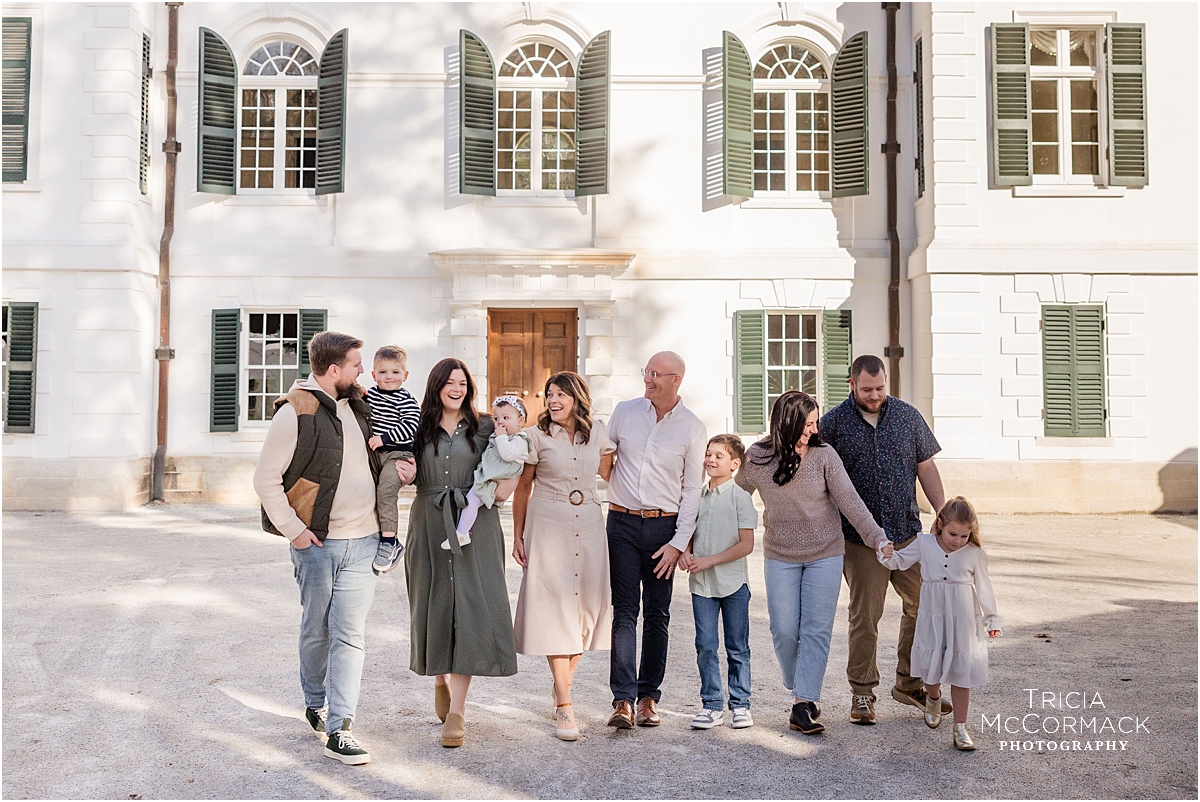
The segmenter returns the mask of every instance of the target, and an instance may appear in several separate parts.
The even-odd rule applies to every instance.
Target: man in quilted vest
[[[324,755],[355,766],[369,762],[370,756],[351,734],[365,654],[365,622],[372,603],[376,577],[371,567],[380,538],[375,509],[380,459],[366,444],[371,434],[370,413],[357,380],[363,371],[360,339],[329,330],[315,335],[308,346],[312,374],[276,402],[274,415],[254,475],[254,488],[261,501],[264,530],[287,537],[303,608],[299,644],[301,682],[309,725],[325,742]],[[410,481],[416,469],[412,462],[398,463],[402,482]]]

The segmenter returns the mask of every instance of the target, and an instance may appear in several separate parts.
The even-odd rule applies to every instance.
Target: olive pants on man
[[[919,562],[906,570],[891,570],[880,564],[873,549],[864,545],[846,541],[843,573],[849,588],[849,652],[847,675],[853,694],[875,697],[874,691],[880,680],[877,659],[878,625],[883,613],[888,584],[893,587],[901,598],[903,610],[899,636],[895,687],[905,691],[923,689],[923,680],[910,676],[910,657],[915,631],[921,584],[921,567]],[[913,537],[902,545],[896,545],[897,549],[916,548],[917,539]]]

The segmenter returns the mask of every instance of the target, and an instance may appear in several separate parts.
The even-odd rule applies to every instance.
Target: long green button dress
[[[411,619],[411,671],[424,676],[452,673],[474,676],[512,676],[517,670],[509,597],[504,575],[505,546],[497,508],[481,508],[471,534],[471,543],[459,549],[452,526],[447,531],[447,509],[452,522],[456,522],[495,423],[490,417],[481,417],[472,450],[462,421],[451,438],[439,427],[437,444],[429,443],[417,457],[417,496],[411,509],[405,554],[405,563]],[[439,548],[449,535],[454,551]]]

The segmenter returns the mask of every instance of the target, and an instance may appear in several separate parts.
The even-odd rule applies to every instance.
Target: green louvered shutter
[[[348,29],[343,29],[334,35],[327,44],[320,59],[318,82],[318,106],[316,168],[316,183],[315,194],[320,195],[344,192],[346,93],[348,58]]]
[[[722,86],[723,137],[723,194],[749,198],[754,196],[753,177],[753,88],[752,67],[747,50],[738,37],[729,31],[723,31]]]
[[[735,312],[735,422],[737,431],[741,433],[761,433],[767,429],[766,395],[766,347],[765,312],[753,310]]]
[[[851,310],[824,310],[822,318],[822,341],[824,388],[823,409],[827,411],[838,405],[850,395],[849,381],[852,361]]]
[[[240,416],[239,401],[239,367],[241,316],[241,309],[214,309],[212,315],[210,417],[210,431],[237,431]]]
[[[2,35],[2,182],[24,182],[28,175],[28,134],[32,19],[21,17],[4,17]]]
[[[482,39],[467,30],[460,30],[459,141],[459,194],[488,195],[496,195],[496,145],[496,79],[493,59]]]
[[[236,174],[237,68],[231,49],[221,37],[213,31],[202,27],[200,31],[200,47],[198,104],[197,191],[221,194],[236,194]]]
[[[35,419],[38,304],[34,302],[13,302],[8,305],[9,349],[7,367],[5,431],[11,433],[34,433]]]
[[[834,59],[832,70],[831,97],[832,116],[831,151],[832,197],[868,195],[869,189],[868,63],[867,32],[862,31],[847,40]]]
[[[1103,307],[1098,305],[1076,306],[1057,305],[1043,307],[1042,323],[1045,436],[1080,437],[1102,437],[1106,435],[1106,410],[1104,380],[1104,326]]]
[[[994,186],[1019,186],[1032,184],[1032,130],[1029,52],[1029,26],[1025,24],[1011,24],[993,23],[990,28],[991,46],[991,83],[989,97],[992,126],[992,182]]]
[[[1109,185],[1139,187],[1148,185],[1148,147],[1145,28],[1144,24],[1111,24],[1106,25],[1107,43],[1108,133],[1108,151]]]
[[[148,193],[148,176],[150,164],[149,140],[151,65],[151,44],[149,36],[143,35],[142,40],[141,95],[139,153],[139,182],[140,192],[144,195]]]
[[[580,56],[576,87],[576,141],[575,196],[608,194],[610,79],[610,31],[604,31],[589,42]]]
[[[300,309],[299,314],[299,377],[303,379],[307,378],[311,372],[311,367],[309,358],[308,347],[310,341],[317,333],[327,330],[327,309]]]

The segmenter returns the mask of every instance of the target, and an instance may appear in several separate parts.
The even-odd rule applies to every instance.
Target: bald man
[[[681,356],[670,351],[654,354],[641,371],[645,388],[644,397],[618,403],[609,420],[608,433],[617,450],[608,492],[610,505],[607,523],[613,614],[610,677],[614,711],[607,725],[625,729],[635,726],[652,727],[662,723],[657,710],[666,663],[671,598],[675,565],[694,533],[698,513],[707,438],[704,424],[682,404],[678,391],[686,369]],[[637,620],[640,612],[643,620],[641,662],[637,655]]]

